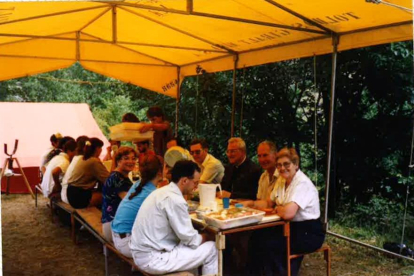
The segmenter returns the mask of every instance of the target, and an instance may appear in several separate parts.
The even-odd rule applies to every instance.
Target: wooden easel
[[[15,142],[14,149],[12,154],[9,154],[7,150],[7,144],[4,144],[4,151],[7,156],[9,156],[10,157],[6,159],[4,163],[3,168],[0,174],[0,182],[3,177],[7,167],[9,170],[13,170],[13,162],[16,161],[22,177],[23,177],[25,184],[27,188],[31,194],[33,199],[35,198],[34,194],[32,190],[25,174],[17,158],[16,158],[12,156],[16,153],[18,144],[18,140],[16,138]],[[9,195],[10,177],[13,177],[11,176],[6,176],[6,195]],[[13,175],[16,176],[18,175]]]

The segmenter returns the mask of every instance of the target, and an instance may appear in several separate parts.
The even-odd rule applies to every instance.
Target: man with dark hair
[[[68,139],[66,143],[63,146],[63,152],[56,156],[52,158],[52,159],[48,164],[44,176],[42,180],[41,186],[45,197],[48,197],[53,194],[60,192],[61,188],[61,182],[66,171],[73,157],[75,156],[77,144],[74,139]]]
[[[136,115],[132,113],[127,113],[122,116],[122,122],[128,122],[135,123],[139,123],[140,121]]]
[[[151,123],[144,123],[144,126],[140,130],[141,133],[146,132],[151,130],[154,131],[153,142],[154,151],[157,155],[164,156],[167,148],[166,145],[167,141],[172,137],[172,130],[169,122],[165,119],[164,114],[161,108],[157,106],[155,106],[148,109],[147,113],[147,117]]]
[[[150,149],[149,150],[150,142],[149,140],[145,140],[136,143],[137,147],[138,152],[139,150],[138,160],[141,165],[146,156],[151,155],[155,155],[155,152]]]
[[[190,153],[195,161],[199,166],[201,168],[201,172],[200,183],[221,183],[222,179],[224,175],[224,167],[220,160],[216,159],[215,157],[208,153],[208,145],[205,139],[194,139],[190,144]]]
[[[130,241],[130,247],[135,264],[144,271],[151,274],[164,274],[179,271],[193,270],[202,265],[202,275],[212,275],[218,273],[218,252],[214,242],[210,241],[212,237],[205,234],[200,234],[193,228],[190,217],[188,213],[188,205],[183,196],[191,194],[194,189],[197,185],[200,177],[200,170],[195,162],[185,160],[176,162],[171,172],[172,176],[172,182],[168,185],[155,191],[149,195],[142,205],[135,220]]]

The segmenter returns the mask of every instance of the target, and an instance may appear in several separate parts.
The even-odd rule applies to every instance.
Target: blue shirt
[[[102,193],[103,202],[102,203],[102,223],[111,222],[115,216],[117,210],[120,203],[122,199],[117,195],[121,192],[127,192],[132,185],[132,183],[129,178],[124,176],[120,173],[114,170],[110,175],[106,181],[103,186]]]
[[[133,193],[140,183],[138,180],[131,188],[128,193],[124,198],[119,206],[115,217],[111,225],[113,232],[118,233],[131,233],[135,219],[140,208],[145,199],[156,189],[155,185],[151,181],[145,184],[141,192],[137,195],[131,200],[129,199],[129,195]]]

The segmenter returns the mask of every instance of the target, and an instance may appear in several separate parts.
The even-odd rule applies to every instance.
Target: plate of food
[[[263,218],[266,212],[259,210],[243,207],[241,208],[234,208],[226,209],[216,212],[207,213],[203,217],[207,224],[221,229],[225,229],[232,228],[245,225],[260,222]]]

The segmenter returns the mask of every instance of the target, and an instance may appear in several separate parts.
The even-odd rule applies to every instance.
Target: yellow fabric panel
[[[0,81],[23,77],[29,76],[52,71],[69,67],[74,63],[74,61],[64,60],[65,61],[59,60],[37,59],[35,58],[18,58],[4,57],[0,55]]]
[[[165,24],[173,26],[181,30],[186,31],[186,27],[165,20],[173,14],[167,14],[161,17],[160,17],[150,11],[131,8],[124,10],[120,8],[118,10],[118,40],[121,41],[146,43],[157,44],[164,44],[178,46],[183,46],[205,48],[211,48],[213,47],[209,44],[173,29],[161,24]],[[157,21],[155,22],[139,16],[139,14]]]
[[[86,69],[106,76],[118,79],[124,82],[134,84],[147,89],[172,97],[176,97],[177,93],[177,68],[173,67],[153,66],[147,66],[128,64],[122,64],[98,62],[91,62],[81,61],[81,65]]]
[[[75,41],[60,40],[38,39],[31,39],[23,41],[12,43],[4,45],[0,45],[0,55],[14,55],[32,57],[43,57],[56,58],[76,60],[76,45]]]
[[[154,58],[152,58],[131,50],[123,48],[115,44],[102,43],[94,42],[80,42],[80,59],[83,60],[103,61],[120,62],[141,63],[159,65],[165,65],[165,63]]]
[[[99,17],[91,24],[87,26],[83,29],[82,30],[83,33],[86,33],[98,38],[109,41],[112,41],[112,11],[107,9],[103,9],[102,12],[98,15]],[[106,13],[102,14],[104,11]]]
[[[123,2],[131,4],[140,4],[142,5],[155,7],[162,8],[172,9],[185,11],[187,6],[187,0],[161,0],[163,1],[155,0],[139,0],[141,1],[133,0],[124,0]],[[153,11],[155,13],[163,14],[165,12]]]
[[[386,29],[372,30],[364,32],[353,33],[341,36],[340,41],[338,48],[340,50],[347,50],[364,47],[375,45],[409,40],[412,39],[413,29],[412,24],[406,24],[406,25],[384,28]]]
[[[275,1],[316,22],[336,32],[346,32],[351,30],[360,29],[389,24],[397,22],[411,21],[413,16],[409,13],[393,7],[387,6],[383,4],[376,4],[368,3],[363,0],[347,0],[337,1],[315,0],[312,1],[304,0],[293,1],[289,0],[279,0]],[[386,2],[398,4],[407,8],[412,8],[411,0],[390,0]]]
[[[214,58],[221,56],[227,55],[227,53],[222,53],[203,51],[182,49],[166,48],[154,47],[133,45],[129,45],[125,44],[124,46],[131,49],[150,55],[155,56],[162,59],[172,63],[180,66],[186,64],[198,61],[203,60]]]
[[[289,30],[271,27],[218,19],[211,19],[197,16],[173,14],[168,14],[163,17],[163,23],[175,26],[179,29],[188,32],[205,39],[215,44],[221,45],[235,51],[243,51],[260,47],[284,43],[289,43],[294,41],[313,38],[320,34],[304,33],[293,30]],[[174,37],[161,37],[169,42]],[[192,47],[196,45],[187,43],[184,45]],[[148,14],[154,19],[155,15]],[[181,40],[176,41],[181,43]]]
[[[234,66],[234,57],[231,55],[229,55],[224,57],[203,62],[196,63],[188,65],[182,67],[180,73],[184,76],[186,77],[196,75],[199,70],[204,70],[208,73],[219,72],[221,71],[232,70]]]
[[[97,16],[103,9],[95,9],[81,12],[72,13],[55,16],[45,17],[37,19],[29,20],[6,24],[0,24],[0,33],[17,34],[22,34],[42,36],[59,34],[63,33],[72,32],[77,30],[81,28],[89,22],[93,18]]]
[[[264,0],[251,0],[247,1],[243,0],[198,0],[200,1],[195,1],[194,10],[198,12],[213,14],[217,14],[232,17],[239,18],[284,25],[295,27],[300,27],[315,30],[321,30],[318,28],[305,23],[299,18],[295,16],[277,8]]]

